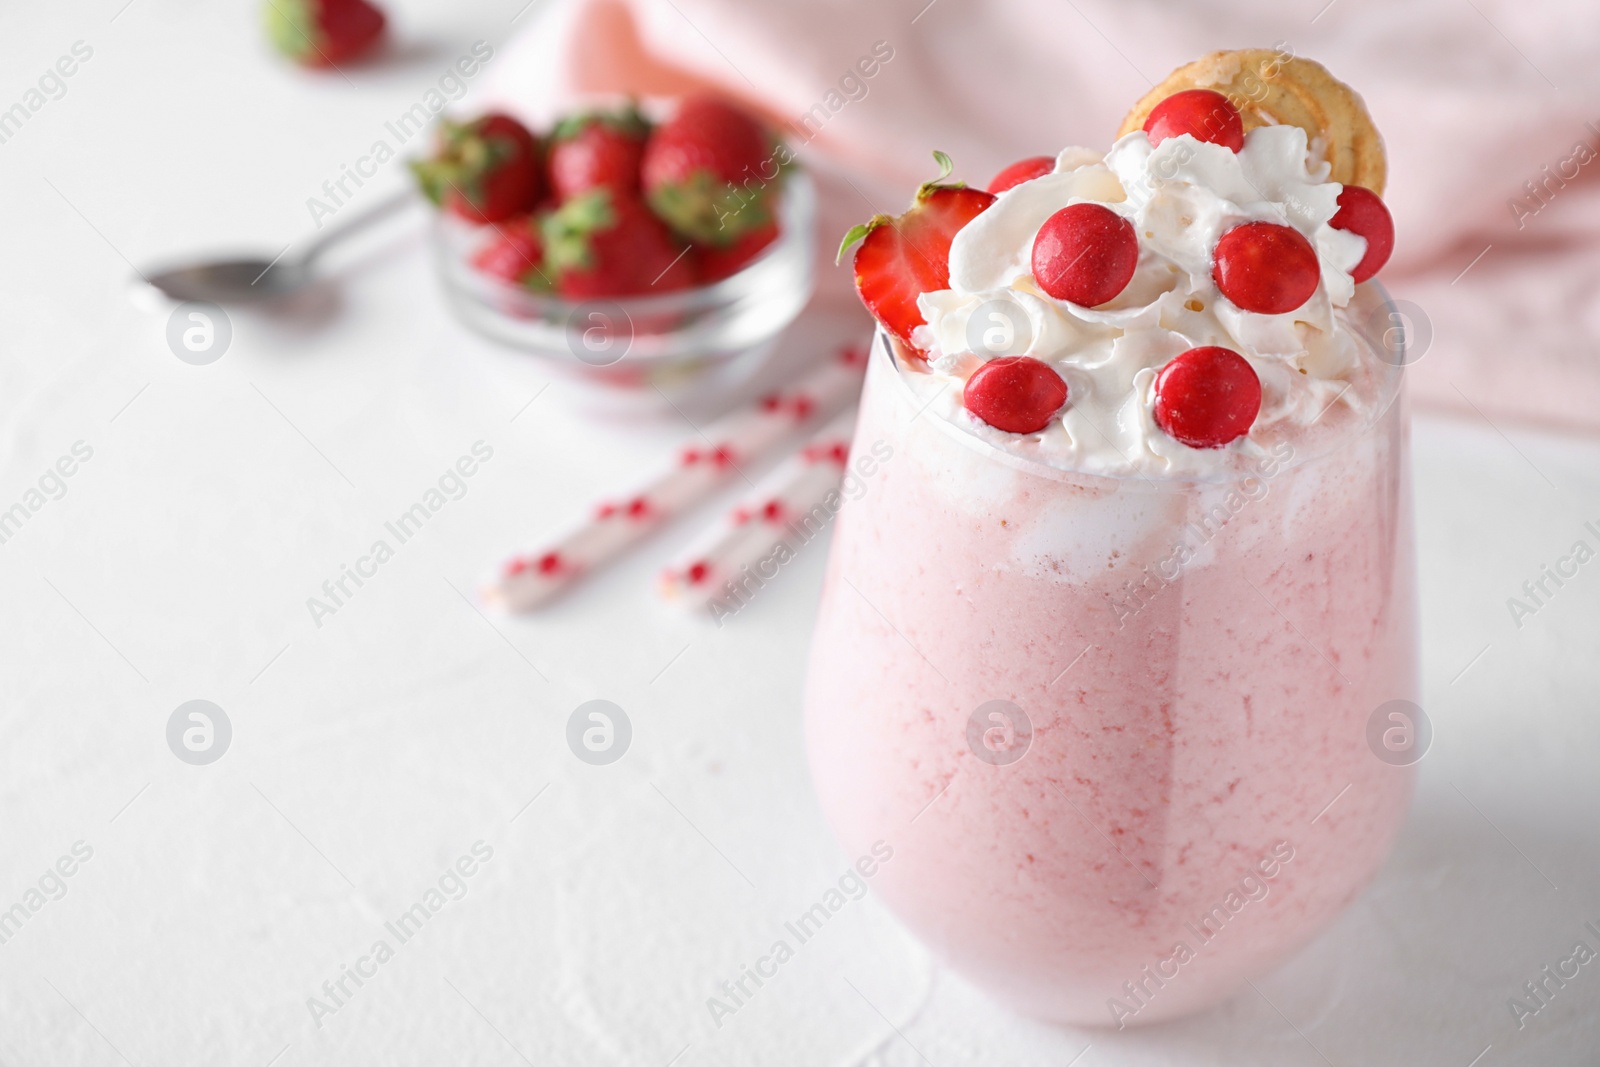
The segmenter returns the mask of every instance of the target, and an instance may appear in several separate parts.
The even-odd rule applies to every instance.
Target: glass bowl
[[[459,320],[476,333],[534,358],[546,372],[574,384],[581,407],[621,413],[668,409],[686,401],[702,405],[717,394],[734,392],[764,365],[780,335],[808,302],[815,279],[815,191],[809,176],[798,166],[786,173],[778,204],[779,237],[758,257],[732,276],[711,284],[657,296],[620,297],[577,302],[536,292],[482,273],[470,264],[475,253],[496,235],[493,226],[474,226],[441,212],[433,229],[434,256],[449,304]]]

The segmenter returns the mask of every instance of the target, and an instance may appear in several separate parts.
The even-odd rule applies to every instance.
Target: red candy
[[[1025,355],[992,359],[974,372],[965,385],[962,401],[967,410],[984,422],[1006,432],[1026,434],[1042,430],[1065,404],[1068,396],[1068,386],[1052,368],[1040,360]]]
[[[1025,182],[1052,172],[1056,161],[1054,157],[1046,156],[1038,156],[1024,159],[1010,165],[999,172],[988,185],[987,191],[996,195]]]
[[[1379,196],[1362,186],[1345,185],[1338,198],[1339,209],[1330,221],[1331,227],[1354,233],[1366,239],[1367,249],[1362,259],[1352,271],[1353,280],[1359,284],[1373,277],[1384,265],[1392,252],[1394,241],[1394,228],[1391,215]]]
[[[1178,92],[1165,99],[1152,110],[1143,127],[1152,145],[1157,145],[1168,138],[1188,134],[1201,141],[1219,144],[1237,153],[1243,147],[1244,131],[1240,113],[1225,96],[1212,90],[1194,89]]]
[[[1300,308],[1315,292],[1320,279],[1320,266],[1314,248],[1300,232],[1287,226],[1264,222],[1250,222],[1231,229],[1218,241],[1213,258],[1213,279],[1224,296],[1245,311],[1263,314],[1284,314]]]
[[[1128,220],[1099,204],[1081,203],[1061,209],[1047,219],[1036,236],[1032,251],[1032,269],[1038,285],[1050,296],[1091,308],[1114,298],[1127,286],[1137,266],[1139,251],[1135,229]]]
[[[1219,448],[1249,432],[1262,404],[1259,379],[1251,366],[1241,355],[1225,347],[1209,346],[1186,350],[1162,368],[1155,381],[1154,419],[1165,433],[1192,448]]]

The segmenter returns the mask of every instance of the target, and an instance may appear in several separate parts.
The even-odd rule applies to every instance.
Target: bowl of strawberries
[[[539,358],[554,372],[592,388],[590,398],[614,408],[659,407],[733,388],[755,372],[809,298],[813,283],[814,191],[786,145],[760,120],[724,98],[702,94],[675,101],[623,102],[577,111],[538,134],[512,116],[497,112],[440,124],[434,155],[411,165],[423,191],[439,209],[434,232],[437,264],[448,299],[459,319],[483,336]]]

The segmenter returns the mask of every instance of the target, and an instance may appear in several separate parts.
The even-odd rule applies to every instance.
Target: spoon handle
[[[393,214],[417,200],[414,190],[408,186],[349,218],[335,223],[313,239],[301,256],[302,264],[308,266],[317,258],[335,244]]]

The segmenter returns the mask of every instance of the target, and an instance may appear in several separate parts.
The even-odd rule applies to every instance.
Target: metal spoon
[[[344,221],[334,224],[315,237],[299,255],[285,258],[289,246],[275,258],[252,257],[216,258],[163,267],[146,272],[142,276],[146,282],[173,300],[235,303],[280,297],[300,289],[315,279],[314,265],[318,258],[332,246],[416,201],[416,195],[407,188]]]

